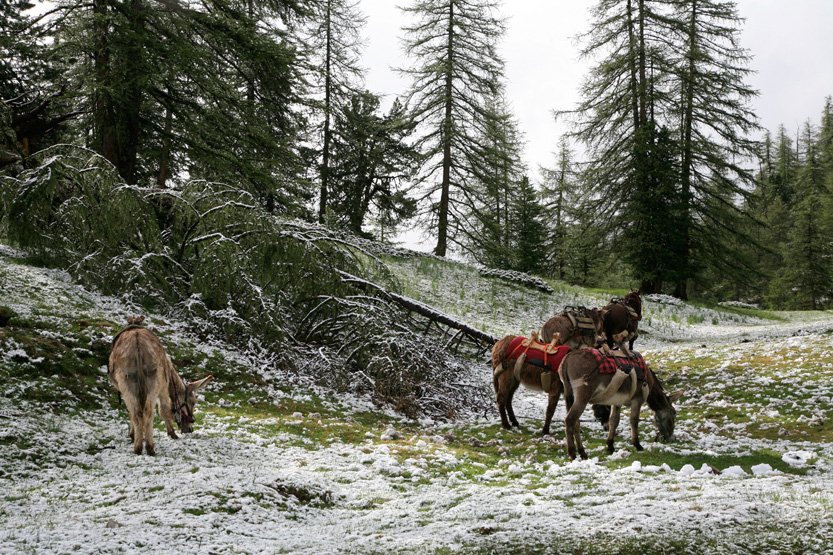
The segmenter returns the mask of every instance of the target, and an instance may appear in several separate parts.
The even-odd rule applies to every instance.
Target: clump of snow
[[[740,301],[725,301],[719,303],[720,306],[741,308],[753,310],[757,310],[760,308],[759,305],[744,302]]]
[[[816,455],[810,452],[801,450],[790,451],[782,455],[782,461],[783,461],[793,467],[802,467],[808,465],[812,460],[816,458]]]
[[[751,471],[753,475],[758,476],[765,476],[778,473],[770,465],[765,463],[760,463],[762,464],[755,465],[751,467]]]

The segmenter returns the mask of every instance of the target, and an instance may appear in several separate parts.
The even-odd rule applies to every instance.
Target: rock
[[[402,439],[403,435],[399,432],[393,428],[389,428],[381,435],[380,439],[384,441],[394,441]]]

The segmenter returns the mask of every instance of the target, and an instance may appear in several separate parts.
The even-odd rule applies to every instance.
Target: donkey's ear
[[[674,403],[681,397],[685,390],[684,389],[670,395],[668,398],[669,402],[673,404]]]
[[[210,375],[202,379],[188,384],[186,389],[190,392],[195,392],[195,393],[205,387],[209,381],[213,380],[213,375]]]

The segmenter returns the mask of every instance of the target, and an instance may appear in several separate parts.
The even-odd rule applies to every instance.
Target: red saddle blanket
[[[589,348],[588,350],[593,354],[597,361],[600,373],[615,373],[618,368],[628,373],[633,368],[637,369],[638,375],[640,379],[644,379],[648,369],[647,364],[641,354],[632,351],[632,356],[628,357],[622,356],[617,356],[611,357],[607,356],[600,350]]]
[[[528,363],[552,370],[557,370],[563,358],[570,350],[569,346],[561,345],[551,349],[548,344],[530,340],[524,337],[518,336],[511,341],[507,352],[509,353],[507,359],[518,359],[522,354],[526,353]]]

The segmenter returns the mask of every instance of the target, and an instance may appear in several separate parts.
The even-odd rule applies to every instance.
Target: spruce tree
[[[380,97],[368,91],[353,93],[350,100],[338,113],[334,123],[332,151],[331,186],[332,204],[330,208],[338,223],[358,235],[371,235],[363,229],[369,223],[377,224],[380,239],[395,232],[396,228],[413,216],[416,210],[415,201],[408,195],[410,178],[419,162],[419,154],[408,142],[414,127],[405,108],[397,99],[386,114],[380,114]]]
[[[466,252],[479,262],[488,267],[515,269],[518,262],[513,242],[512,229],[516,224],[513,214],[519,200],[517,195],[525,170],[522,160],[522,140],[517,121],[513,117],[505,100],[501,95],[488,102],[483,128],[478,134],[476,145],[467,158],[471,171],[471,184],[461,191],[461,201],[466,211],[466,224],[459,227],[456,242]]]

